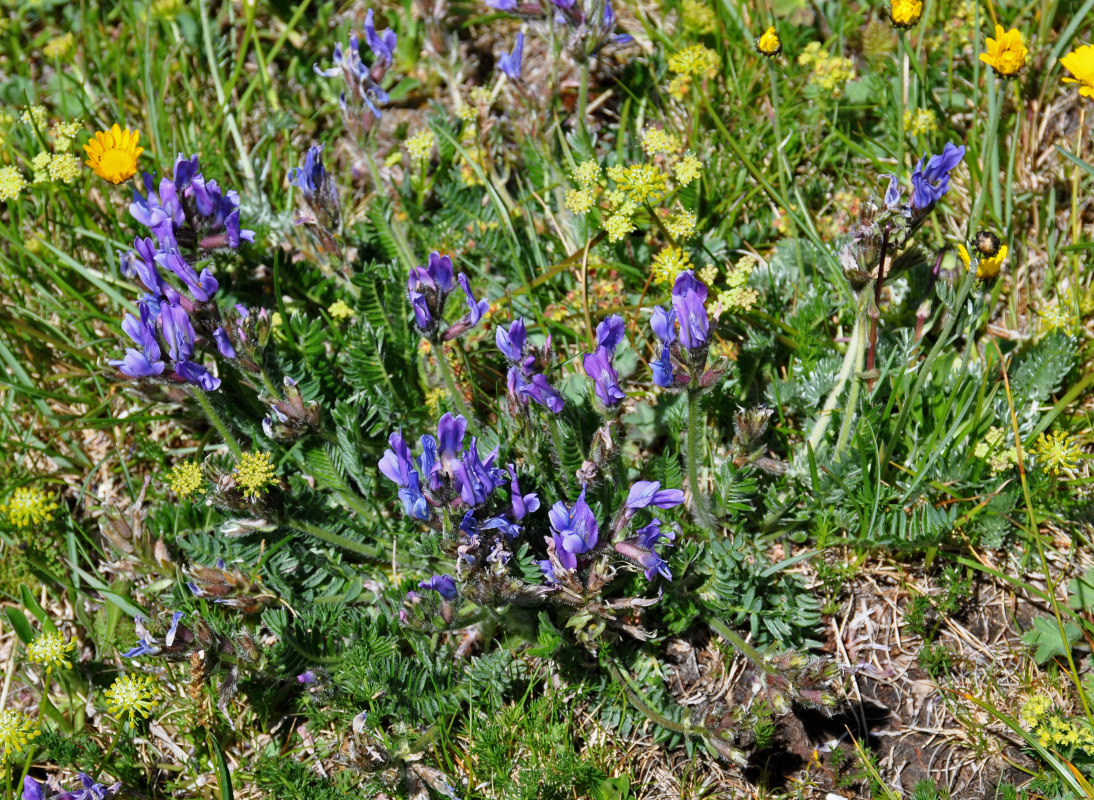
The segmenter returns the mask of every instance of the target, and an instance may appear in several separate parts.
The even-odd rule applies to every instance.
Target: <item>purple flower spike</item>
[[[668,509],[681,504],[684,500],[684,492],[678,489],[660,489],[661,484],[657,481],[637,481],[631,486],[626,503],[626,508],[632,511],[653,506],[663,509]]]
[[[707,295],[707,287],[695,278],[693,271],[689,269],[677,276],[672,293],[672,301],[673,309],[680,322],[679,336],[681,345],[688,350],[695,350],[705,345],[707,341],[709,322],[705,306]]]
[[[453,600],[457,598],[458,594],[457,588],[454,580],[451,576],[443,574],[439,574],[419,583],[419,587],[423,589],[435,591],[441,595],[445,600]]]
[[[122,324],[123,331],[138,345],[137,349],[127,349],[124,359],[108,361],[113,366],[117,366],[124,375],[133,378],[151,377],[161,375],[165,369],[165,364],[161,359],[160,348],[155,334],[153,309],[150,304],[142,302],[139,307],[140,319],[127,312]]]
[[[666,345],[662,345],[660,356],[655,360],[651,362],[651,366],[654,382],[657,385],[664,387],[670,387],[675,385],[675,377],[671,360],[670,346]]]
[[[450,462],[455,460],[463,447],[463,440],[467,426],[467,420],[461,415],[453,415],[447,411],[438,422],[438,447],[442,464],[446,465]]]
[[[605,407],[611,408],[619,405],[626,396],[619,386],[618,381],[618,376],[611,363],[611,352],[605,346],[599,346],[593,354],[585,354],[583,361],[583,366],[586,373],[594,382],[596,394]]]

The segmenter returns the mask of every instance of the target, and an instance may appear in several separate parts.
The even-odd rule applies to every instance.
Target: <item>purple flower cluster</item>
[[[913,191],[911,199],[911,208],[914,214],[922,215],[929,211],[949,190],[950,174],[962,160],[967,148],[963,146],[956,146],[948,142],[940,155],[924,155],[917,164],[911,177]],[[885,198],[888,205],[889,192]]]
[[[207,267],[199,271],[190,258],[204,259],[213,250],[238,248],[241,241],[253,241],[253,231],[240,229],[237,192],[222,192],[215,181],[202,178],[197,155],[187,159],[180,154],[175,162],[173,178],[163,178],[156,192],[150,174],[143,175],[148,196],[135,195],[129,211],[137,221],[151,228],[157,239],[136,237],[133,250],[120,257],[123,275],[138,278],[148,292],[138,302],[138,315],[127,313],[121,327],[137,347],[127,349],[124,359],[108,362],[130,378],[166,376],[168,380],[190,383],[206,391],[217,390],[221,381],[199,363],[198,352],[203,345],[214,343],[222,356],[234,359],[238,355],[228,332],[219,322],[219,312],[213,299],[220,285]],[[177,279],[189,296],[184,295],[164,277],[164,271]],[[247,316],[246,309],[240,310],[241,319]]]
[[[23,777],[23,785],[22,800],[109,800],[115,796],[121,787],[121,782],[108,786],[96,782],[87,774],[81,772],[77,774],[83,788],[73,791],[55,791],[28,776]]]
[[[310,209],[313,218],[309,220],[298,220],[298,222],[314,222],[329,230],[337,230],[340,225],[340,203],[337,188],[333,179],[323,166],[322,159],[323,145],[314,145],[307,150],[304,166],[291,169],[288,175],[288,182],[299,189],[306,205]]]
[[[466,273],[461,273],[455,277],[451,257],[435,251],[429,255],[428,266],[412,268],[408,281],[408,295],[415,317],[416,324],[425,336],[432,341],[449,341],[467,332],[479,321],[489,308],[488,300],[475,300]],[[469,311],[465,316],[442,331],[443,313],[448,296],[453,292],[457,283],[463,291]]]
[[[605,0],[599,24],[589,19],[589,15],[598,4],[589,0],[551,0],[554,10],[555,24],[568,25],[573,28],[581,39],[581,46],[588,55],[594,54],[610,41],[619,44],[630,42],[634,38],[626,34],[614,34],[616,17],[610,0]],[[517,0],[484,0],[486,5],[496,10],[521,14],[527,16],[541,15],[549,12],[539,3],[531,2],[522,3]]]
[[[522,55],[524,40],[524,36],[523,32],[519,32],[515,43],[511,53],[503,53],[498,57],[497,64],[499,70],[511,81],[515,83],[520,83],[522,76]]]
[[[586,501],[586,490],[584,486],[577,500],[571,507],[560,501],[551,508],[549,515],[552,531],[549,542],[549,558],[538,562],[548,582],[553,584],[559,582],[558,569],[576,570],[582,561],[578,558],[597,550],[599,542],[599,527],[594,513]],[[658,573],[671,580],[671,572],[655,548],[662,539],[674,540],[674,533],[661,531],[661,521],[655,518],[632,537],[616,542],[613,549],[642,566],[648,580]],[[637,481],[630,488],[627,499],[613,527],[612,537],[619,535],[627,526],[637,511],[654,507],[668,510],[684,502],[684,493],[677,489],[661,489],[661,483],[654,481]]]
[[[389,437],[389,447],[378,465],[381,473],[399,487],[399,496],[407,515],[426,522],[432,518],[432,507],[439,507],[475,509],[483,505],[496,489],[505,483],[506,473],[494,465],[498,451],[491,452],[484,461],[480,456],[475,437],[465,449],[463,442],[467,425],[466,418],[447,413],[439,420],[437,437],[427,434],[420,437],[421,454],[414,459],[401,432],[393,432]],[[514,497],[514,516],[519,520],[525,513],[516,513],[519,508],[534,510],[539,504],[534,495],[520,497],[518,488]]]
[[[707,287],[695,277],[691,269],[678,274],[672,292],[671,308],[655,307],[651,321],[651,327],[661,343],[660,354],[651,364],[654,381],[657,385],[665,387],[690,385],[692,374],[705,366],[708,344],[709,320],[705,306]]]
[[[509,364],[507,383],[510,400],[519,405],[526,406],[532,400],[556,414],[560,413],[564,406],[563,397],[549,382],[544,372],[554,361],[549,334],[544,345],[538,348],[528,343],[526,323],[519,317],[511,323],[508,332],[501,325],[496,329],[495,340],[497,346],[506,357]]]
[[[172,648],[178,635],[180,622],[185,616],[185,612],[175,612],[172,616],[171,623],[162,643],[155,639],[146,628],[143,618],[139,616],[134,619],[135,628],[138,639],[138,645],[121,655],[126,658],[134,658],[146,655],[159,655],[166,649]]]
[[[347,89],[352,101],[363,103],[366,109],[378,118],[381,114],[380,107],[388,102],[389,97],[380,84],[392,63],[397,42],[395,31],[389,29],[377,34],[374,24],[374,14],[372,8],[367,12],[364,28],[366,43],[373,55],[373,62],[371,67],[365,65],[361,58],[357,33],[350,34],[348,47],[344,50],[341,45],[336,45],[332,60],[335,66],[325,69],[313,64],[314,72],[323,77],[335,77],[342,76],[345,86],[339,97],[340,106],[344,114],[348,111]]]
[[[606,409],[618,409],[621,402],[626,398],[618,382],[618,376],[612,364],[616,348],[625,338],[623,318],[618,315],[611,315],[603,320],[597,327],[597,346],[594,352],[585,354],[583,358],[583,368],[587,375],[593,380],[596,394],[600,401]]]

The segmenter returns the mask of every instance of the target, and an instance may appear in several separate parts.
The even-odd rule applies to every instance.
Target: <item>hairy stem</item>
[[[754,666],[771,675],[778,674],[778,670],[764,659],[761,653],[723,622],[717,618],[707,619],[708,625],[729,642],[750,660]]]
[[[705,526],[711,526],[713,522],[706,500],[699,485],[699,473],[700,445],[702,434],[702,427],[700,416],[698,391],[689,389],[687,393],[687,471],[689,487],[692,499],[692,512],[697,522]]]
[[[243,451],[238,441],[228,427],[226,422],[215,408],[204,390],[196,387],[190,394],[195,398],[212,425],[216,429],[231,452],[237,460],[242,457]]]
[[[456,381],[455,376],[445,351],[443,342],[437,341],[434,345],[438,362],[446,388],[452,400],[453,404],[461,415],[466,417],[468,428],[475,436],[479,434],[478,425],[473,411],[465,399]]]
[[[375,549],[362,544],[303,520],[293,518],[283,521],[284,525],[332,545],[355,553],[369,560],[379,563],[388,563]]]

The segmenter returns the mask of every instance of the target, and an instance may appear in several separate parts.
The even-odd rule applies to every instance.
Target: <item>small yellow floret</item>
[[[30,125],[37,128],[41,128],[44,124],[47,116],[47,112],[46,108],[40,105],[33,105],[21,112],[20,121],[24,124]]]
[[[41,634],[28,644],[26,648],[27,657],[30,662],[44,666],[48,675],[54,669],[71,669],[72,665],[68,660],[76,646],[75,640],[67,640],[59,631]]]
[[[904,125],[907,132],[913,136],[930,133],[937,130],[937,123],[935,115],[933,111],[928,109],[905,110],[904,117]]]
[[[646,202],[659,202],[667,193],[667,181],[664,173],[654,165],[647,163],[640,163],[630,165],[622,169],[614,168],[610,173],[612,178],[629,199],[638,204]]]
[[[143,148],[138,146],[140,134],[139,130],[131,131],[127,128],[123,130],[115,123],[110,130],[97,132],[94,137],[83,146],[88,158],[86,163],[101,178],[115,184],[123,183],[136,173],[138,157],[143,153]]]
[[[672,55],[668,61],[668,67],[672,72],[686,75],[714,77],[721,66],[721,61],[717,53],[701,44],[694,44]]]
[[[616,213],[611,215],[604,221],[603,226],[608,238],[609,242],[614,243],[620,241],[636,229],[635,225],[628,215],[621,213]]]
[[[697,159],[693,153],[689,152],[673,165],[672,169],[677,183],[682,187],[686,187],[701,175],[702,167],[702,163]]]
[[[405,149],[412,160],[423,160],[429,158],[437,138],[431,129],[423,129],[405,141]]]
[[[773,25],[755,40],[755,46],[758,52],[765,57],[772,58],[780,54],[782,50],[781,41]]]
[[[20,487],[14,491],[10,499],[6,502],[0,505],[0,511],[14,527],[21,528],[33,525],[40,525],[53,519],[53,511],[59,507],[56,502],[52,502],[48,496],[40,489],[32,487]]]
[[[75,45],[75,36],[71,31],[53,39],[44,46],[42,52],[44,56],[51,59],[56,58],[62,58],[72,50]]]
[[[63,152],[69,149],[80,130],[80,125],[78,121],[67,122],[59,121],[54,124],[51,128],[50,133],[53,138],[55,152]]]
[[[48,171],[51,180],[61,182],[67,185],[72,183],[79,177],[80,165],[79,159],[75,154],[69,153],[54,154],[49,164]]]
[[[594,203],[594,197],[592,191],[588,189],[583,188],[568,191],[565,197],[565,202],[566,208],[576,215],[584,215],[590,211]]]
[[[181,499],[185,499],[199,490],[203,483],[203,475],[200,465],[193,461],[181,461],[174,464],[167,477],[168,487]]]
[[[160,703],[160,688],[156,679],[149,675],[137,675],[127,674],[117,677],[103,695],[107,698],[107,708],[114,716],[120,718],[128,712],[130,724],[137,715],[146,719]]]
[[[9,202],[19,197],[26,185],[26,180],[16,166],[5,166],[0,169],[0,201]]]
[[[651,264],[651,271],[655,282],[662,285],[671,285],[680,273],[693,267],[688,254],[678,247],[666,247],[657,253]]]
[[[0,764],[5,765],[9,764],[13,756],[24,752],[26,748],[39,734],[38,724],[30,717],[23,712],[11,710],[0,711]]]
[[[1063,431],[1056,431],[1047,435],[1042,432],[1032,448],[1042,463],[1044,471],[1057,475],[1062,471],[1069,472],[1077,466],[1082,452],[1076,438],[1072,435]]]
[[[257,451],[243,454],[236,466],[233,473],[237,485],[243,489],[243,497],[248,498],[257,498],[275,479],[275,470],[270,452]]]
[[[47,151],[41,151],[31,161],[31,167],[36,173],[47,169],[53,157],[53,154]]]
[[[681,211],[669,217],[665,224],[666,228],[672,237],[678,241],[684,241],[691,238],[694,235],[696,227],[696,215],[692,212],[688,210],[681,210]]]
[[[600,176],[601,170],[600,165],[594,160],[590,159],[581,163],[572,173],[574,180],[584,188],[589,188],[597,182]]]
[[[343,299],[337,300],[328,307],[328,312],[333,319],[343,320],[351,318],[355,312],[347,305]]]
[[[717,26],[717,16],[709,5],[693,0],[683,0],[682,7],[682,20],[685,27],[700,33],[713,33]]]
[[[676,137],[661,128],[645,128],[642,133],[642,147],[646,154],[651,157],[659,153],[673,153],[679,151],[680,145]]]

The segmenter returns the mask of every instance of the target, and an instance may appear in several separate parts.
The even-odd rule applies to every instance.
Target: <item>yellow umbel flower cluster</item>
[[[270,452],[256,451],[242,455],[233,472],[237,486],[241,487],[245,498],[257,498],[275,479],[275,471]]]
[[[592,190],[587,188],[569,190],[565,197],[565,204],[566,208],[576,215],[585,215],[592,209],[595,200],[594,195]]]
[[[724,310],[733,310],[746,311],[751,309],[759,299],[758,291],[747,286],[748,279],[757,265],[756,259],[751,256],[744,256],[728,271],[726,280],[727,288],[718,293],[718,303]]]
[[[76,42],[74,34],[71,31],[51,40],[43,47],[42,52],[45,57],[51,59],[58,58],[62,58],[70,52],[74,47]]]
[[[701,176],[702,164],[693,153],[688,152],[678,161],[672,166],[674,178],[681,187],[685,187]]]
[[[53,519],[53,512],[59,507],[57,503],[52,501],[42,490],[34,487],[20,487],[14,491],[9,500],[4,503],[0,504],[0,512],[12,526],[19,528],[27,527],[31,525],[40,525]]]
[[[683,0],[682,7],[682,21],[685,28],[698,33],[714,33],[717,27],[717,17],[711,6],[698,0]]]
[[[1047,435],[1041,433],[1032,448],[1044,472],[1059,475],[1061,471],[1069,472],[1077,466],[1082,453],[1077,438],[1064,431],[1056,431]]]
[[[41,128],[45,123],[47,116],[47,110],[44,106],[38,105],[32,105],[23,111],[20,116],[20,122],[26,125],[36,128]]]
[[[693,267],[688,254],[678,247],[666,247],[656,254],[651,264],[651,272],[654,282],[661,285],[672,285],[680,273]]]
[[[27,185],[24,177],[17,167],[11,165],[0,168],[0,201],[7,202],[17,199]]]
[[[721,67],[721,60],[717,53],[701,44],[694,44],[672,55],[668,60],[668,69],[677,74],[699,77],[714,77]]]
[[[696,227],[696,215],[692,212],[685,209],[678,212],[670,216],[665,224],[665,228],[674,239],[678,241],[684,241],[691,238],[694,235]]]
[[[340,299],[329,305],[328,312],[332,318],[339,320],[344,320],[352,318],[354,312],[344,300]]]
[[[149,675],[138,675],[127,674],[117,677],[104,694],[108,710],[119,719],[127,713],[131,724],[136,717],[147,718],[160,702],[160,688],[156,679]]]
[[[197,462],[191,461],[182,461],[176,463],[169,472],[167,476],[167,483],[169,487],[180,499],[184,499],[199,491],[203,483],[203,476],[201,468]]]
[[[631,201],[638,204],[659,202],[668,192],[667,182],[665,174],[662,170],[650,163],[638,163],[625,166],[616,166],[608,169],[608,176]]]
[[[1072,302],[1057,301],[1049,304],[1042,310],[1038,312],[1040,319],[1040,327],[1042,331],[1061,330],[1068,334],[1073,333],[1081,322],[1075,312]]]
[[[26,648],[27,657],[30,662],[44,666],[48,675],[53,669],[70,669],[72,665],[68,660],[76,646],[75,640],[67,640],[60,632],[50,632],[41,634],[28,644]]]
[[[1061,65],[1070,72],[1072,77],[1063,77],[1062,82],[1080,84],[1079,95],[1094,99],[1094,45],[1085,45],[1064,56],[1060,60]]]
[[[432,130],[428,129],[424,129],[407,139],[404,146],[410,158],[414,161],[423,161],[429,157],[436,142],[436,137]]]
[[[63,152],[70,149],[80,129],[80,123],[77,121],[59,121],[54,123],[50,130],[50,134],[53,139],[53,143],[55,152]]]
[[[904,126],[907,133],[913,136],[924,135],[936,131],[938,128],[935,113],[929,109],[917,109],[913,110],[909,109],[904,112]]]
[[[87,157],[86,164],[100,177],[114,184],[119,184],[127,180],[136,173],[138,159],[144,149],[138,145],[140,134],[139,130],[122,129],[115,123],[110,130],[97,132],[92,140],[83,146]]]
[[[7,765],[11,760],[12,756],[24,752],[26,748],[40,733],[37,723],[27,715],[21,712],[12,710],[0,711],[0,765]]]
[[[661,128],[654,128],[646,127],[642,133],[642,147],[649,158],[661,153],[668,154],[677,152],[681,146],[676,137]]]
[[[1015,28],[1005,32],[1002,26],[995,25],[995,39],[987,38],[986,43],[987,52],[980,55],[979,59],[990,66],[997,75],[1004,78],[1014,78],[1024,68],[1028,51],[1024,44],[1021,33]]]
[[[853,62],[848,58],[830,54],[823,50],[819,42],[810,42],[798,57],[798,61],[800,65],[813,67],[810,82],[837,99],[842,96],[843,86],[855,76]]]
[[[1094,733],[1086,720],[1078,720],[1068,719],[1059,712],[1056,702],[1046,694],[1037,694],[1031,696],[1022,706],[1018,714],[1019,718],[1037,738],[1042,747],[1066,751],[1076,748],[1094,748]]]
[[[1018,463],[1018,456],[1016,446],[1005,447],[1008,432],[999,427],[992,426],[984,437],[983,441],[976,444],[972,454],[977,458],[988,462],[994,475],[1007,471]]]

